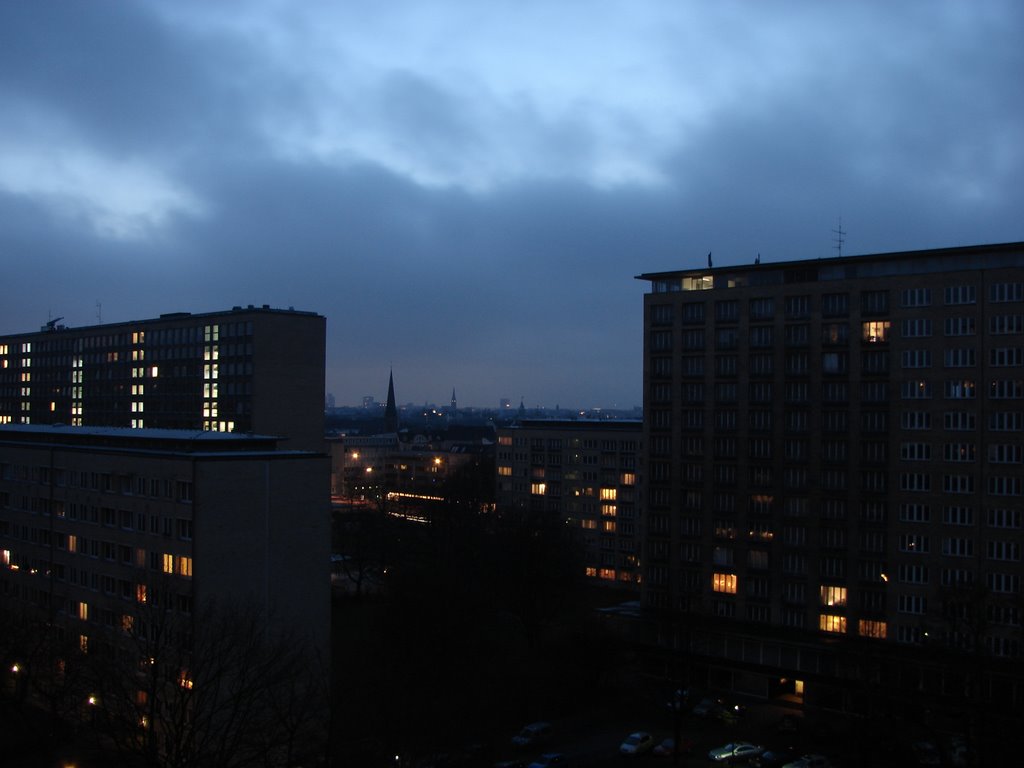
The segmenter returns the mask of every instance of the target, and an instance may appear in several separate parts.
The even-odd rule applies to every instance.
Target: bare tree
[[[154,768],[280,766],[300,765],[325,754],[328,716],[327,675],[319,658],[296,634],[273,632],[263,614],[247,606],[209,605],[194,617],[171,613],[153,599],[126,622],[121,639],[97,650],[92,667],[97,703],[97,727],[121,754],[135,756]]]

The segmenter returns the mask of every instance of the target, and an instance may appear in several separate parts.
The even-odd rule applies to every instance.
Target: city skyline
[[[1012,1],[831,5],[769,4],[587,3],[389,4],[386,10],[266,1],[230,9],[198,2],[4,4],[0,9],[0,248],[7,266],[0,332],[27,333],[58,317],[70,327],[135,320],[173,311],[207,312],[254,304],[316,312],[328,317],[326,387],[341,404],[382,395],[388,369],[397,367],[402,401],[447,403],[452,385],[465,405],[485,406],[501,397],[541,406],[630,408],[641,403],[642,285],[633,279],[638,273],[702,267],[710,256],[716,266],[1024,240],[1020,227],[1023,105],[1015,96],[1024,58],[1017,36],[1024,10]]]

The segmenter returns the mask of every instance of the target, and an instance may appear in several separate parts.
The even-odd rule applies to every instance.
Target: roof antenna
[[[98,299],[95,304],[96,308],[96,316],[98,324],[102,324],[101,313],[102,315],[102,307],[101,303]]]
[[[842,219],[840,215],[839,220],[838,227],[832,230],[834,247],[836,248],[838,257],[842,257],[842,249],[845,239],[846,232],[842,227]]]

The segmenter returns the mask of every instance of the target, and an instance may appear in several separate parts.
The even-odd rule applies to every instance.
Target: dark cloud
[[[365,12],[336,18],[327,6],[295,20],[266,3],[246,9],[253,16],[218,18],[216,6],[100,3],[8,3],[0,10],[0,247],[5,266],[4,332],[30,329],[59,314],[75,325],[94,323],[100,301],[105,322],[263,303],[319,311],[328,317],[328,387],[342,403],[383,394],[393,365],[401,401],[446,401],[454,385],[461,403],[487,405],[504,396],[533,405],[635,405],[641,402],[641,273],[700,265],[711,249],[718,264],[830,256],[840,215],[847,233],[846,254],[1020,239],[1022,102],[1015,95],[1024,57],[1013,31],[1022,20],[1015,4],[992,3],[975,12],[960,4],[865,5],[839,14],[785,5],[750,19],[747,4],[698,13],[667,4],[623,31],[599,14],[587,22],[596,39],[622,43],[594,58],[588,35],[556,36],[557,12],[535,47],[508,8],[499,16],[511,36],[496,35],[483,46],[434,10],[432,30],[461,30],[461,37],[431,39],[425,47],[440,63],[406,54],[424,41],[397,37],[413,29]],[[489,14],[478,11],[473,23],[485,29]]]

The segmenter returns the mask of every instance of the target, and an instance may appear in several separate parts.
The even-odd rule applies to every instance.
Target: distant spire
[[[457,409],[457,402],[455,388],[453,387],[451,398],[451,411],[454,413]]]
[[[389,382],[387,400],[385,412],[385,432],[390,433],[398,433],[398,417],[393,380],[393,370],[389,374]]]
[[[712,252],[709,252],[707,259],[708,263],[708,268],[712,268]]]

